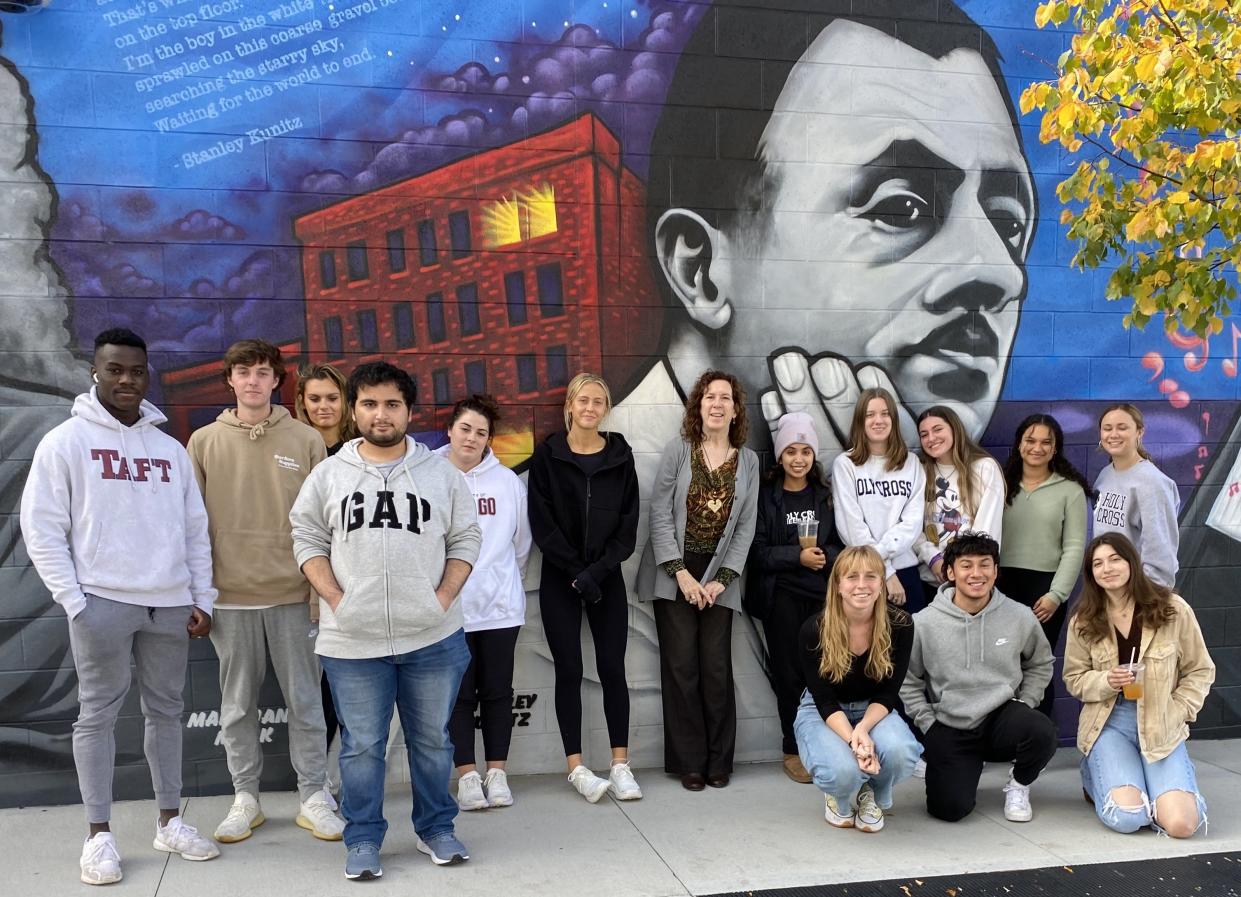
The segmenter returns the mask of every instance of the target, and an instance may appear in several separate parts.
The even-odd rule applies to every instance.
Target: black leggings
[[[464,675],[448,727],[454,747],[454,766],[475,765],[475,709],[478,707],[486,762],[502,762],[507,761],[513,725],[513,680],[515,647],[520,626],[471,632],[464,634],[472,657]]]
[[[625,670],[625,659],[629,622],[629,608],[623,579],[619,570],[614,571],[600,582],[601,601],[585,605],[580,594],[571,586],[572,577],[555,568],[544,558],[539,598],[545,637],[553,659],[555,671],[555,707],[565,755],[581,754],[582,705],[581,688],[584,673],[581,636],[583,608],[593,638],[598,676],[603,695],[603,705],[611,748],[627,748],[630,706]]]
[[[798,754],[798,748],[794,732],[794,724],[802,694],[806,687],[801,661],[800,631],[806,620],[822,612],[824,608],[824,598],[777,592],[763,627],[768,654],[771,684],[775,694],[782,735],[782,750],[784,754]]]
[[[1032,609],[1037,600],[1049,592],[1055,573],[1027,569],[1007,567],[1000,570],[996,588],[1006,596]],[[1040,626],[1054,654],[1058,645],[1067,616],[1068,600],[1062,602],[1050,618]],[[1054,674],[1046,689],[1038,710],[1054,721],[1055,685],[1060,676]]]

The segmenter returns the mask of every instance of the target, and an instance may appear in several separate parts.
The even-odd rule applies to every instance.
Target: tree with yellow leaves
[[[1040,139],[1046,143],[1057,141],[1072,152],[1084,151],[1075,171],[1058,186],[1058,197],[1066,206],[1060,217],[1078,246],[1072,263],[1083,268],[1118,264],[1106,288],[1107,299],[1131,298],[1132,306],[1124,322],[1141,327],[1161,312],[1169,333],[1181,326],[1202,336],[1219,332],[1237,294],[1235,281],[1241,254],[1241,45],[1241,0],[1051,0],[1038,6],[1035,19],[1038,27],[1071,23],[1075,30],[1070,49],[1060,57],[1056,80],[1032,83],[1021,95],[1021,111],[1042,110]]]

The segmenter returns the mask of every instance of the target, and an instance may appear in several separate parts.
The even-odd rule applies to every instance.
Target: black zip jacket
[[[598,591],[598,585],[635,551],[639,512],[639,491],[632,450],[620,433],[603,434],[606,442],[600,466],[589,478],[574,459],[564,432],[553,433],[537,446],[531,459],[528,482],[528,509],[533,539],[542,552],[545,569],[549,563],[576,582],[583,595]]]
[[[756,525],[747,566],[749,578],[744,596],[745,610],[757,619],[765,619],[774,604],[776,581],[781,571],[795,571],[799,567],[801,548],[795,538],[789,542],[784,503],[784,476],[777,476],[774,480],[763,485],[759,493]],[[819,522],[817,544],[826,556],[825,579],[838,555],[844,546],[836,532],[829,488],[811,482]]]

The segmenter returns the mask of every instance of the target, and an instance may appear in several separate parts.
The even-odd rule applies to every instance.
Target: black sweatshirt
[[[829,487],[811,483],[803,490],[812,496],[813,517],[818,521],[818,547],[824,551],[827,561],[825,567],[817,573],[801,565],[796,523],[789,523],[790,499],[803,493],[785,493],[782,477],[777,477],[774,481],[764,484],[759,494],[757,519],[748,567],[747,610],[756,617],[765,618],[778,597],[778,586],[791,587],[795,593],[822,599],[826,593],[828,578],[832,566],[843,545],[836,532]]]
[[[816,615],[803,624],[800,634],[801,659],[804,678],[822,719],[840,710],[842,704],[863,701],[880,704],[892,711],[900,707],[899,691],[907,670],[912,649],[914,629],[912,619],[904,612],[889,606],[888,611],[891,629],[893,672],[878,682],[866,676],[865,669],[870,650],[854,658],[849,671],[838,684],[820,676],[819,669],[821,654],[819,644],[822,615]]]
[[[589,477],[578,464],[563,432],[554,433],[536,447],[530,463],[528,483],[528,508],[533,540],[542,551],[545,571],[549,564],[578,583],[581,592],[593,591],[635,551],[639,511],[639,490],[631,449],[621,433],[604,433],[605,445],[598,468]]]

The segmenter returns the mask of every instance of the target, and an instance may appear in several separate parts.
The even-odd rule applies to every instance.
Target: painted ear
[[[658,263],[667,282],[691,318],[697,323],[710,329],[720,329],[730,321],[732,308],[728,289],[730,265],[723,250],[727,238],[694,211],[683,209],[670,209],[661,216],[656,226],[655,238]]]

